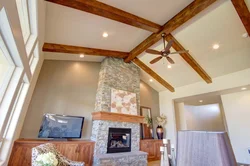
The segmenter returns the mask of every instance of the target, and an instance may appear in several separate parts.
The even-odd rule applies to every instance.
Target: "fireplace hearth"
[[[112,153],[127,152],[131,152],[131,129],[127,128],[109,128],[108,140],[107,153]]]

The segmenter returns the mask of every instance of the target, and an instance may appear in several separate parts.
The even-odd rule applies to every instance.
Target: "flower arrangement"
[[[156,122],[158,125],[159,126],[163,126],[167,121],[167,119],[165,115],[161,114],[160,116],[156,117]]]
[[[148,115],[144,118],[144,122],[148,125],[146,126],[149,127],[151,126],[153,122],[152,118],[148,117],[150,116]]]
[[[49,152],[47,153],[46,153],[38,155],[38,157],[36,159],[36,164],[39,166],[56,166],[58,165],[58,161],[55,154],[54,154],[50,152]]]

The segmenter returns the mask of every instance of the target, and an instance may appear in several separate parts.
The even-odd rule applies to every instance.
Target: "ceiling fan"
[[[151,49],[147,49],[146,52],[150,54],[160,55],[162,55],[150,61],[150,64],[153,64],[157,62],[163,58],[164,56],[168,61],[169,63],[173,64],[175,63],[172,58],[169,57],[170,54],[174,54],[187,53],[188,51],[189,50],[185,50],[174,52],[170,52],[170,48],[172,47],[173,41],[174,40],[170,40],[167,45],[167,47],[165,43],[165,38],[166,34],[164,32],[162,35],[164,45],[164,49],[161,51],[159,51]]]

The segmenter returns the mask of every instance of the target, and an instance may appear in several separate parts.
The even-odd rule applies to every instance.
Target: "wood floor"
[[[152,161],[148,163],[148,166],[160,166],[160,161]]]

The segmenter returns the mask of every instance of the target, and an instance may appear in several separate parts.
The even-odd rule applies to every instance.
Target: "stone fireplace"
[[[102,61],[101,67],[96,98],[95,111],[92,115],[93,123],[91,140],[95,141],[94,156],[94,166],[104,166],[108,165],[113,166],[119,165],[142,166],[147,166],[147,153],[139,151],[140,137],[140,123],[143,123],[143,117],[138,115],[131,115],[118,113],[114,113],[110,112],[111,108],[111,88],[132,92],[136,94],[137,111],[139,114],[140,100],[140,70],[137,66],[132,63],[124,63],[123,59],[111,58],[107,58]]]

